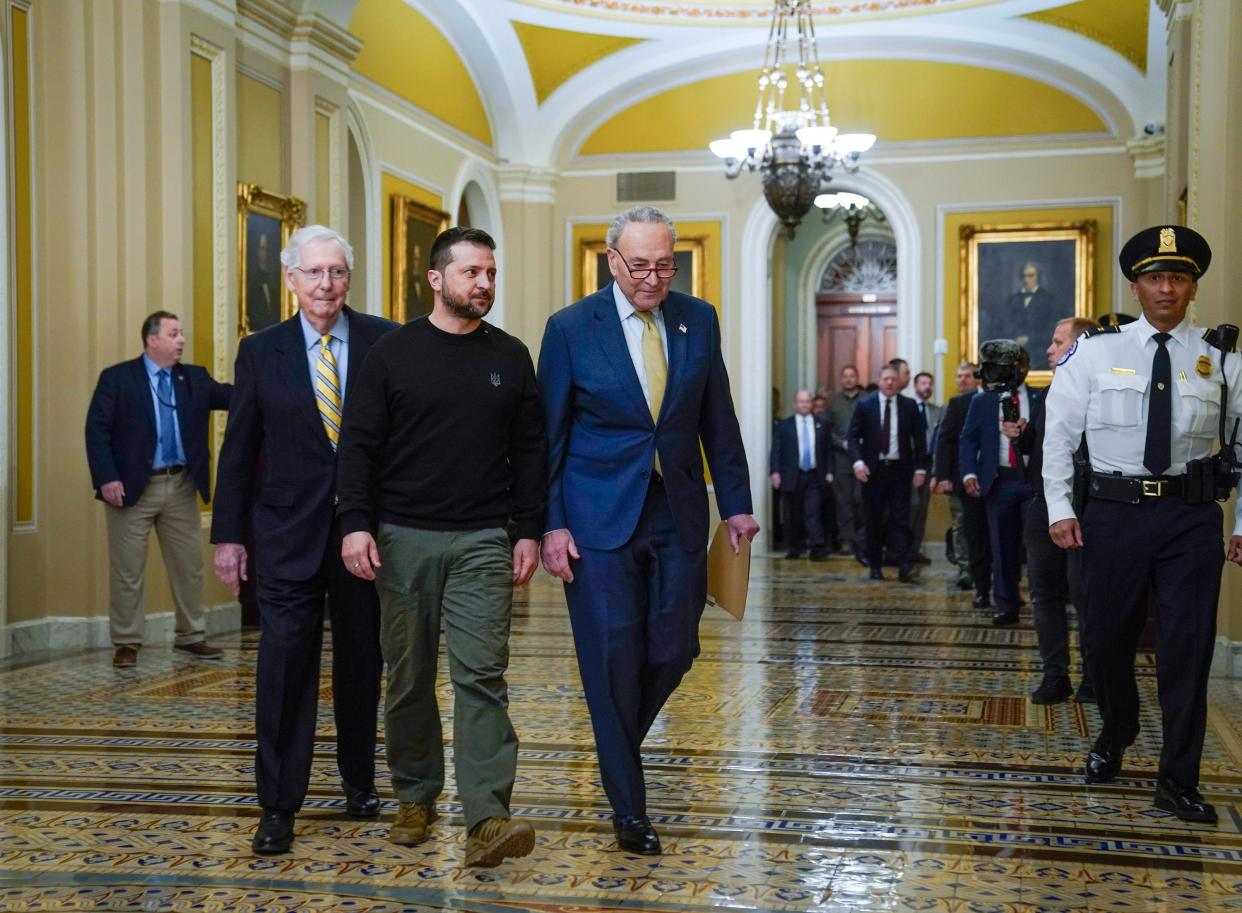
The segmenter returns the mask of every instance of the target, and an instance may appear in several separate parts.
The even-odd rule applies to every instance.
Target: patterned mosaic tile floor
[[[413,849],[386,843],[387,825],[345,819],[332,758],[331,717],[323,703],[311,797],[299,819],[294,854],[258,860],[247,849],[257,810],[251,797],[254,635],[232,636],[225,664],[206,666],[148,647],[135,671],[115,672],[106,650],[0,667],[0,911],[407,911],[766,910],[793,911],[1242,911],[1242,683],[1214,681],[1202,786],[1222,815],[1214,829],[1183,824],[1150,806],[1159,730],[1150,658],[1139,657],[1145,728],[1117,784],[1087,788],[1078,769],[1098,720],[1093,705],[1032,706],[1025,698],[1038,676],[1030,621],[1015,629],[994,629],[934,566],[918,586],[870,583],[852,561],[809,563],[756,560],[750,610],[741,625],[710,609],[703,627],[703,654],[645,743],[652,816],[665,839],[664,857],[637,857],[618,852],[610,834],[560,589],[542,574],[516,607],[511,675],[512,716],[522,741],[514,812],[536,824],[536,852],[490,871],[463,868],[464,837],[452,782],[445,791],[433,840]],[[441,706],[451,714],[451,689],[441,674]]]

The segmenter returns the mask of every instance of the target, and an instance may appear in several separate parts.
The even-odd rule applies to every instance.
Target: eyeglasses
[[[349,277],[352,272],[348,269],[339,267],[326,269],[317,268],[305,269],[298,267],[291,267],[301,273],[311,282],[320,282],[325,274],[334,282],[340,281]]]
[[[678,270],[676,264],[666,265],[660,265],[650,268],[632,268],[616,248],[608,248],[616,253],[631,278],[637,280],[645,280],[654,272],[658,279],[669,279],[674,277]]]

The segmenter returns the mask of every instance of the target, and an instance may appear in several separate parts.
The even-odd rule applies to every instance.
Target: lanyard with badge
[[[1212,501],[1225,501],[1237,487],[1242,471],[1242,459],[1239,455],[1239,443],[1237,439],[1240,420],[1235,420],[1229,439],[1226,441],[1226,415],[1228,400],[1228,384],[1225,369],[1226,356],[1236,350],[1239,328],[1230,324],[1224,324],[1205,332],[1203,338],[1207,344],[1220,351],[1221,393],[1218,430],[1220,449],[1215,455],[1190,461],[1186,464],[1186,484],[1184,496],[1187,503],[1208,503]]]

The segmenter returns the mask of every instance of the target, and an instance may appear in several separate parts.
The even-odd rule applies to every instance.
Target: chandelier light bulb
[[[746,147],[742,144],[731,139],[720,139],[711,142],[709,145],[711,152],[720,158],[726,160],[737,160],[745,157],[747,153]]]
[[[744,129],[732,131],[730,139],[737,143],[753,154],[767,146],[771,138],[771,131],[764,129]]]
[[[821,209],[827,210],[835,208],[840,204],[839,195],[834,193],[823,193],[815,197],[814,202],[814,206]]]
[[[869,205],[869,199],[864,196],[855,193],[842,191],[836,194],[839,206],[840,205],[857,209],[861,209]]]
[[[860,154],[866,152],[874,145],[876,138],[874,134],[861,133],[839,134],[836,139],[837,149],[843,154]]]

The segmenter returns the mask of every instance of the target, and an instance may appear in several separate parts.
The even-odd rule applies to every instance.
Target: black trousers
[[[256,775],[258,799],[262,807],[297,813],[307,793],[315,738],[325,600],[331,623],[333,658],[332,680],[338,769],[343,780],[358,789],[371,789],[374,784],[377,716],[382,659],[379,641],[379,605],[374,585],[347,573],[340,558],[341,537],[331,536],[317,573],[308,580],[299,581],[259,577],[257,583],[261,631],[256,673]]]
[[[1067,602],[1075,606],[1081,646],[1084,611],[1083,571],[1081,549],[1062,549],[1053,542],[1049,534],[1047,504],[1042,494],[1037,493],[1028,508],[1024,533],[1032,611],[1044,677],[1068,677],[1071,664],[1068,635]],[[1084,678],[1090,679],[1083,658]]]
[[[1216,503],[1188,505],[1173,497],[1149,498],[1136,505],[1099,500],[1089,500],[1082,519],[1086,585],[1085,644],[1103,723],[1097,742],[1117,749],[1131,745],[1139,732],[1139,700],[1134,671],[1135,649],[1146,620],[1147,602],[1139,597],[1149,581],[1159,607],[1156,629],[1156,662],[1163,735],[1159,772],[1184,786],[1197,786],[1206,724],[1208,678],[1215,639],[1218,596],[1224,558],[1221,508]]]
[[[987,516],[991,548],[993,596],[998,611],[1017,613],[1021,604],[1020,589],[1024,525],[1028,506],[1033,496],[1033,488],[1020,478],[1020,473],[1001,469],[983,500]]]
[[[960,499],[968,548],[970,571],[977,593],[988,594],[991,590],[992,561],[990,537],[986,510],[982,498],[969,496],[962,492]]]
[[[868,561],[872,569],[882,568],[885,542],[889,542],[892,556],[901,567],[911,565],[914,556],[910,552],[910,512],[913,471],[908,468],[899,468],[897,464],[880,462],[872,472],[867,482],[862,484],[862,494],[866,517],[866,537]]]
[[[786,525],[786,540],[791,550],[800,551],[808,546],[814,549],[825,546],[823,519],[823,480],[819,470],[799,471],[793,488],[782,487],[781,495]],[[788,481],[782,478],[783,484]]]

